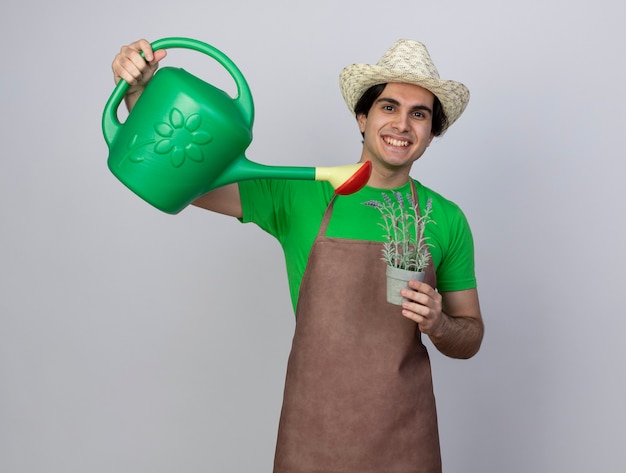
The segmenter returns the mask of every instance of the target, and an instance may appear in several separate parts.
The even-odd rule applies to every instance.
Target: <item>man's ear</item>
[[[364,114],[360,114],[357,116],[357,120],[359,127],[361,133],[364,133],[365,129],[365,125],[367,120],[367,116]]]

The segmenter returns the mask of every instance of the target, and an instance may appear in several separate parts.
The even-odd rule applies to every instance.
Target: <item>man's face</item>
[[[364,144],[362,160],[371,160],[374,166],[378,166],[381,171],[386,168],[390,171],[409,170],[413,162],[419,159],[429,145],[433,137],[431,132],[434,95],[429,91],[416,85],[401,83],[389,83],[373,104],[367,116],[363,115],[358,116],[359,127],[364,136]]]

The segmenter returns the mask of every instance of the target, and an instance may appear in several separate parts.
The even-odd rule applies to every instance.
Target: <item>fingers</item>
[[[405,299],[402,304],[403,314],[419,323],[431,317],[433,310],[431,302],[432,300],[423,294],[417,293],[410,291],[403,291],[401,294]]]
[[[401,292],[402,296],[408,300],[427,307],[435,306],[437,299],[440,295],[429,285],[423,282],[415,280],[411,280],[409,283],[409,288],[405,289]]]
[[[154,52],[153,63],[159,64],[158,63],[167,55],[167,51],[165,49],[161,49]]]
[[[138,50],[142,52],[144,56],[146,61],[151,62],[154,58],[154,54],[150,42],[144,39],[140,39],[131,45],[131,48]]]
[[[441,295],[429,285],[425,283],[417,281],[410,281],[410,289],[403,289],[401,293],[405,300],[402,305],[402,315],[416,322],[423,333],[427,333],[437,321],[440,317],[442,308],[441,301]]]
[[[114,79],[117,84],[121,78],[132,85],[145,85],[150,79],[158,67],[158,62],[164,58],[167,53],[163,50],[153,51],[149,42],[143,38],[131,44],[122,47],[120,51],[116,56],[112,64],[112,68],[114,75]]]
[[[431,293],[437,292],[430,285],[424,282],[417,280],[410,280],[409,282],[408,280],[409,287],[413,290],[419,292],[433,294]]]

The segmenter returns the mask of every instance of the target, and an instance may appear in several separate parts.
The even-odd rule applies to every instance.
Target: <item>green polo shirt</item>
[[[244,223],[253,222],[280,242],[284,252],[292,304],[295,310],[301,283],[312,245],[318,233],[324,212],[334,193],[332,186],[327,182],[292,180],[250,180],[239,183]],[[427,202],[431,200],[431,222],[426,225],[425,231],[437,277],[437,287],[440,292],[460,291],[476,287],[473,238],[466,217],[458,206],[415,180],[420,207],[425,210]],[[402,195],[410,195],[410,183],[396,189],[384,190],[366,186],[358,192],[348,196],[338,196],[335,201],[332,216],[326,233],[328,237],[375,241],[384,241],[385,233],[381,226],[382,218],[380,211],[363,203],[373,200],[383,201],[382,193],[398,192]]]

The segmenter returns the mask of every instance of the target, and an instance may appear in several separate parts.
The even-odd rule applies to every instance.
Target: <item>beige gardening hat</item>
[[[352,114],[357,103],[365,91],[374,85],[393,82],[414,84],[422,87],[432,92],[440,101],[446,116],[448,127],[457,120],[465,109],[469,101],[469,90],[464,84],[454,81],[440,79],[439,74],[424,44],[413,40],[401,39],[394,43],[375,65],[355,64],[345,67],[340,75],[340,88],[345,101]]]

